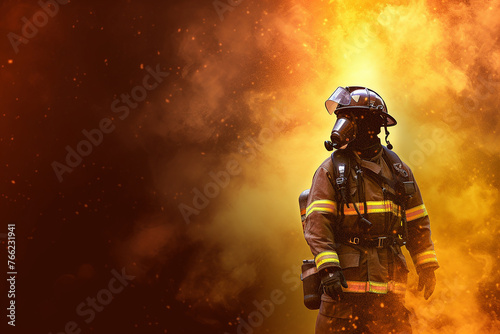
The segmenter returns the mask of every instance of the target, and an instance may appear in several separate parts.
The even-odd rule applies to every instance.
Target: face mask
[[[331,141],[329,142],[325,142],[325,147],[329,147],[337,149],[345,148],[345,146],[351,142],[356,138],[356,134],[357,130],[356,123],[352,119],[352,117],[343,116],[338,118],[332,130],[330,137]]]

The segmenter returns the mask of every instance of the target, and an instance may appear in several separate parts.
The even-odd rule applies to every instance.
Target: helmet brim
[[[380,112],[380,113],[383,117],[385,116],[387,124],[386,126],[393,126],[397,124],[397,122],[395,118],[389,114],[384,112]]]
[[[397,122],[395,118],[386,112],[379,110],[367,107],[353,106],[342,106],[336,108],[335,113],[337,116],[340,111],[355,110],[371,111],[374,112],[384,118],[384,116],[387,123],[387,127],[393,126],[397,124]],[[385,125],[381,124],[381,127]]]

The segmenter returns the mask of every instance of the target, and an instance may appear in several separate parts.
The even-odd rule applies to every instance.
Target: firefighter
[[[352,86],[338,88],[326,102],[327,111],[338,116],[330,137],[324,144],[328,150],[337,149],[315,172],[307,201],[304,225],[304,235],[314,257],[317,272],[321,281],[322,293],[316,325],[316,333],[410,333],[409,312],[404,305],[408,268],[401,247],[405,246],[410,254],[419,276],[418,291],[424,290],[424,298],[428,299],[433,292],[436,282],[434,271],[439,267],[431,238],[430,221],[418,187],[410,169],[392,150],[392,146],[387,139],[389,133],[387,128],[396,124],[396,120],[388,114],[386,105],[380,95],[365,87]],[[383,146],[378,136],[383,126],[385,130],[387,147]]]

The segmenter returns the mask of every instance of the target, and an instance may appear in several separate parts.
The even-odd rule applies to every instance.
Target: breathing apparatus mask
[[[385,140],[389,149],[393,149],[388,139],[389,133],[387,127],[396,125],[396,121],[392,116],[388,114],[386,105],[382,98],[375,92],[365,87],[353,86],[347,87],[338,87],[324,104],[328,112],[337,116],[337,120],[331,132],[330,141],[325,141],[325,148],[329,151],[336,149],[344,149],[355,140],[360,144],[364,139],[376,137],[380,132],[380,127],[385,127]]]

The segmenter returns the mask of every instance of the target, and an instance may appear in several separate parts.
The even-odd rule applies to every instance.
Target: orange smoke
[[[312,332],[315,315],[302,306],[294,268],[298,268],[302,259],[312,257],[302,235],[297,199],[301,191],[309,187],[314,171],[328,155],[321,144],[328,136],[334,121],[324,108],[324,101],[337,86],[358,85],[370,87],[384,97],[389,111],[399,121],[390,137],[396,152],[413,168],[430,215],[436,249],[441,267],[437,272],[438,283],[434,296],[426,302],[416,290],[416,274],[410,275],[407,305],[414,313],[413,323],[416,333],[494,333],[499,324],[499,252],[495,242],[499,234],[497,212],[499,193],[498,103],[500,62],[498,1],[360,1],[283,1],[270,4],[244,2],[223,14],[224,21],[206,8],[201,20],[178,30],[179,54],[185,62],[183,70],[178,73],[189,87],[189,98],[178,92],[171,99],[176,102],[162,121],[148,127],[171,140],[181,140],[191,145],[173,157],[168,165],[155,172],[159,184],[177,184],[180,190],[174,197],[177,203],[192,205],[193,188],[201,189],[210,182],[210,173],[221,173],[229,161],[236,160],[242,169],[205,207],[191,217],[191,223],[185,226],[193,244],[199,247],[177,297],[188,304],[199,321],[224,328],[218,317],[224,309],[234,313],[233,327],[255,310],[253,302],[268,299],[274,288],[286,292],[287,302],[279,306],[254,332]],[[184,124],[175,130],[162,131],[173,123]],[[193,166],[186,169],[176,167],[187,162]],[[166,176],[175,172],[178,178],[171,180]]]

